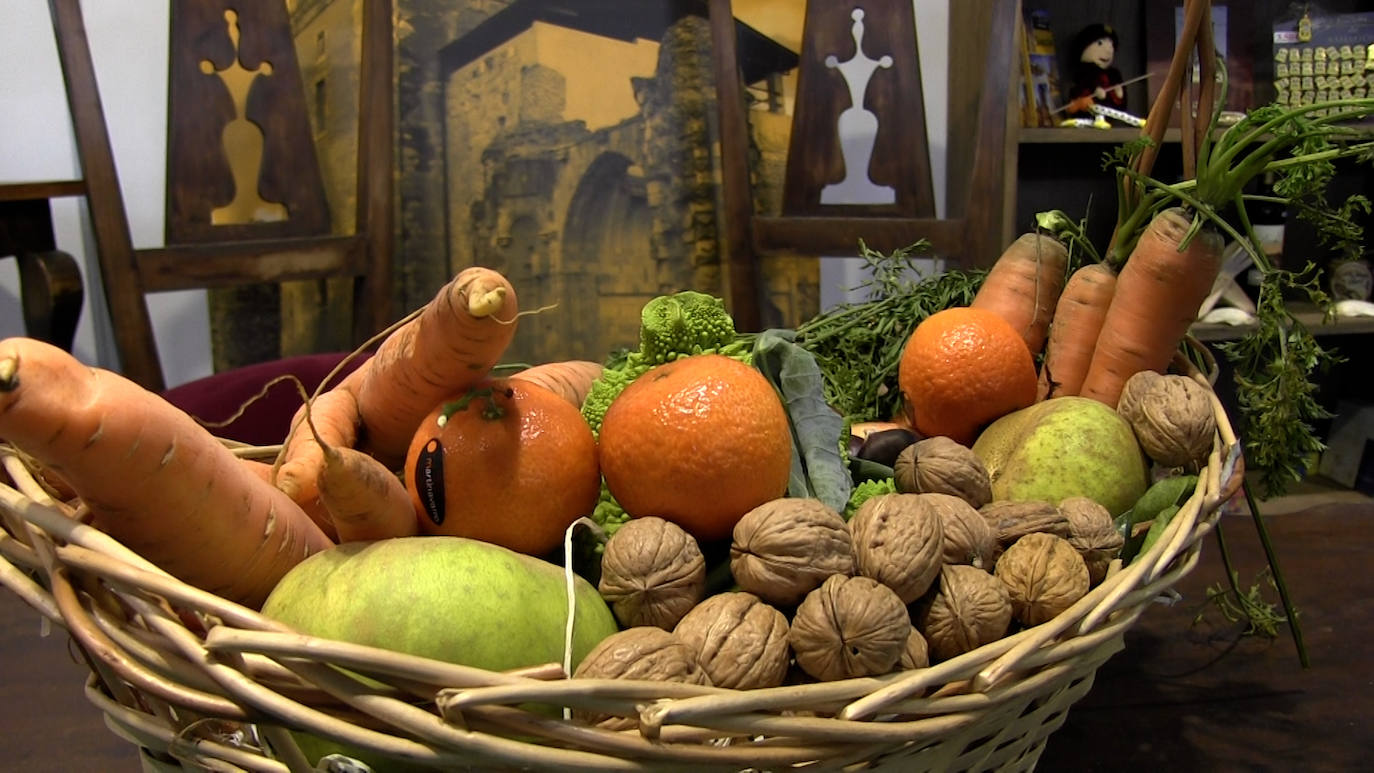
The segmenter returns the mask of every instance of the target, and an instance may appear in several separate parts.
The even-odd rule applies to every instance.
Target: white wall
[[[135,247],[157,247],[163,243],[168,14],[169,4],[144,0],[85,0],[83,9],[93,61]],[[4,0],[0,5],[0,130],[0,182],[23,182],[77,178],[80,172],[47,0]],[[83,198],[55,199],[52,206],[57,246],[80,260],[86,284],[86,301],[78,328],[75,354],[86,363],[118,369],[105,305],[99,288],[98,265]],[[171,386],[210,373],[209,323],[202,290],[149,295],[149,305],[167,384]],[[17,274],[12,259],[0,261],[0,337],[24,334],[17,293]]]

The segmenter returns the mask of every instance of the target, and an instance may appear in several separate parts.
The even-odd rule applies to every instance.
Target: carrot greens
[[[1263,250],[1246,207],[1259,202],[1282,205],[1316,228],[1322,243],[1345,255],[1359,251],[1364,232],[1361,219],[1371,211],[1368,198],[1356,195],[1336,205],[1325,198],[1339,158],[1367,163],[1374,159],[1374,133],[1349,123],[1374,114],[1374,99],[1350,99],[1299,106],[1271,104],[1252,110],[1231,127],[1219,131],[1214,117],[1197,146],[1195,177],[1170,185],[1152,178],[1133,163],[1149,140],[1118,148],[1107,161],[1117,172],[1120,200],[1134,203],[1119,212],[1116,243],[1108,250],[1108,261],[1119,265],[1149,218],[1161,207],[1180,204],[1193,214],[1195,231],[1208,223],[1242,246],[1262,274],[1255,324],[1241,339],[1217,347],[1235,368],[1240,436],[1244,439],[1248,464],[1270,495],[1281,494],[1305,473],[1309,458],[1325,446],[1315,434],[1314,423],[1330,416],[1318,399],[1314,378],[1337,360],[1336,355],[1321,346],[1289,306],[1293,300],[1305,301],[1330,316],[1331,299],[1320,289],[1322,270],[1312,262],[1292,270],[1279,269]],[[1246,193],[1267,178],[1273,195]]]

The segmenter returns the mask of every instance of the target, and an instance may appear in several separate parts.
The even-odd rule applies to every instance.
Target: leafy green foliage
[[[860,254],[867,262],[871,278],[852,289],[868,293],[868,300],[841,304],[812,318],[797,328],[795,342],[815,356],[823,376],[825,401],[849,422],[890,419],[902,405],[896,378],[903,346],[918,323],[931,314],[953,306],[969,305],[987,273],[983,270],[965,271],[951,270],[917,279],[916,258],[929,250],[929,244],[923,241],[885,256],[860,243]]]
[[[848,434],[844,421],[824,400],[824,380],[813,355],[794,343],[793,331],[767,330],[757,336],[753,352],[754,365],[777,390],[787,413],[792,449],[788,496],[818,499],[832,509],[839,510],[845,506],[852,488],[852,481],[841,447]]]
[[[1318,285],[1319,273],[1310,263],[1304,271],[1297,273],[1274,269],[1264,276],[1257,305],[1257,327],[1239,340],[1218,345],[1221,351],[1234,364],[1238,406],[1240,410],[1239,434],[1245,444],[1247,467],[1259,471],[1261,484],[1270,495],[1284,492],[1289,482],[1303,478],[1308,458],[1325,447],[1315,434],[1313,423],[1331,415],[1318,401],[1313,375],[1327,370],[1339,357],[1320,346],[1309,330],[1290,313],[1283,297],[1288,293],[1303,293],[1318,307],[1328,307],[1330,302]]]
[[[1256,582],[1245,591],[1239,591],[1239,578],[1237,573],[1232,572],[1230,585],[1217,582],[1206,590],[1206,605],[1193,620],[1196,624],[1204,619],[1209,608],[1217,610],[1229,623],[1236,624],[1244,622],[1246,626],[1241,635],[1257,635],[1276,639],[1280,626],[1289,622],[1288,616],[1280,611],[1276,605],[1266,599],[1262,584],[1267,584],[1271,590],[1278,587],[1272,573],[1267,566],[1258,573]],[[1292,615],[1296,619],[1299,613],[1295,608]]]
[[[875,496],[898,493],[894,479],[890,478],[866,480],[859,483],[855,486],[842,513],[845,520],[850,520],[860,507],[867,501]]]

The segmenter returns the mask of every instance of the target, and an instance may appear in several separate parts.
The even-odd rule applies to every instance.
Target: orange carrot
[[[1115,407],[1126,380],[1143,369],[1164,373],[1212,287],[1220,267],[1222,240],[1213,230],[1201,230],[1182,252],[1179,246],[1192,225],[1190,216],[1179,207],[1159,212],[1146,227],[1121,270],[1080,394]]]
[[[409,493],[400,479],[377,460],[367,454],[350,447],[333,447],[316,433],[308,401],[306,406],[306,422],[322,453],[324,464],[318,479],[319,494],[341,542],[375,540],[416,535],[419,531],[419,521]]]
[[[333,544],[288,497],[263,481],[204,427],[157,395],[115,373],[86,366],[61,349],[29,338],[13,338],[0,342],[0,436],[61,474],[90,508],[94,525],[181,580],[247,606],[259,606],[284,573],[308,556]]]
[[[293,417],[292,428],[282,453],[283,460],[276,473],[275,484],[318,522],[325,521],[332,529],[332,523],[319,497],[318,477],[324,466],[324,454],[317,437],[336,447],[354,447],[358,444],[362,421],[357,400],[357,387],[369,368],[371,360],[367,360],[336,386],[302,405]],[[305,420],[308,408],[316,433],[297,431]]]
[[[505,277],[491,269],[479,266],[464,269],[427,304],[419,315],[383,341],[357,386],[358,407],[363,423],[367,450],[389,467],[400,465],[422,420],[437,404],[483,379],[504,353],[514,334],[518,312],[516,293]]]
[[[1108,307],[1114,294],[1117,281],[1116,273],[1107,264],[1093,263],[1081,267],[1071,275],[1058,300],[1050,328],[1041,375],[1048,398],[1078,395],[1093,355]]]
[[[996,261],[970,305],[994,312],[1010,323],[1022,336],[1034,357],[1043,349],[1056,302],[1064,285],[1067,268],[1067,250],[1063,244],[1051,236],[1039,233],[1025,233],[1013,242]]]
[[[596,362],[580,360],[569,360],[539,364],[513,374],[510,378],[531,382],[544,387],[564,398],[580,409],[584,403],[594,381],[602,374],[603,365]]]

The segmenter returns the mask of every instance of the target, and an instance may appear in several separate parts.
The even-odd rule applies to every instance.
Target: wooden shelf
[[[1374,334],[1374,317],[1338,317],[1329,322],[1324,322],[1322,314],[1316,311],[1296,310],[1293,315],[1316,336]],[[1209,342],[1236,340],[1253,330],[1255,326],[1251,324],[1240,325],[1210,324],[1196,323],[1190,329],[1191,335],[1200,341]]]
[[[1106,129],[1065,127],[1053,128],[1021,128],[1018,132],[1019,142],[1023,144],[1118,144],[1132,141],[1141,136],[1141,129],[1130,127],[1114,127]],[[1163,142],[1168,143],[1180,142],[1181,132],[1175,127],[1166,130]]]

